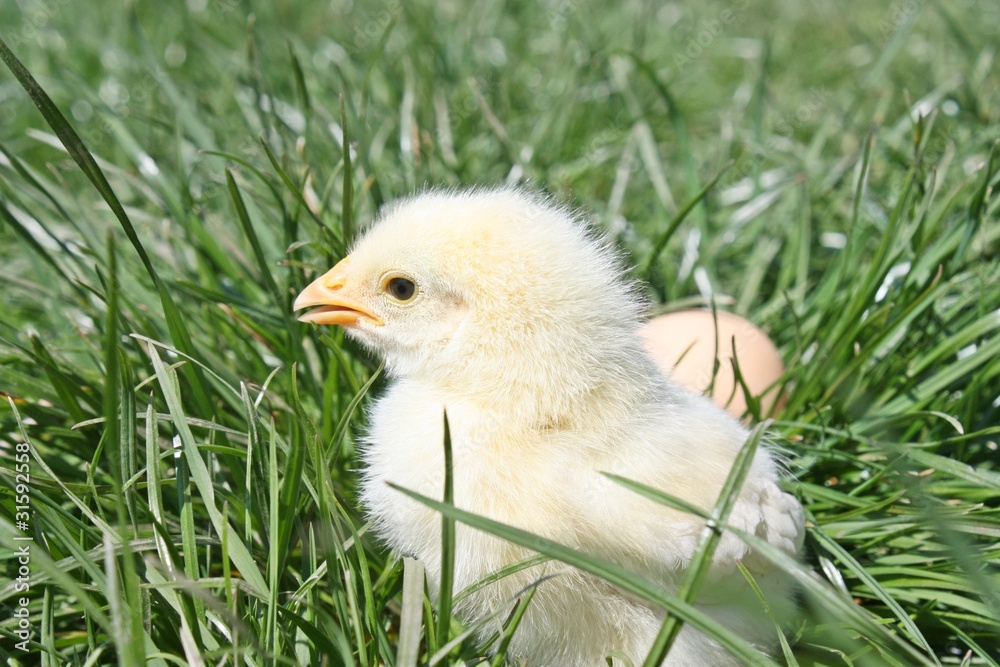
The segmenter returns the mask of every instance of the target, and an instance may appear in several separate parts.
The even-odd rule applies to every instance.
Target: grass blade
[[[713,555],[722,535],[721,526],[725,524],[732,509],[736,502],[759,445],[770,422],[762,422],[752,430],[736,458],[724,484],[691,561],[686,570],[676,595],[680,601],[691,604],[695,601],[697,592],[711,565]],[[658,667],[666,658],[684,622],[673,613],[668,613],[644,663],[644,667]]]
[[[102,196],[118,220],[158,291],[167,323],[175,342],[182,350],[190,353],[193,347],[190,335],[172,298],[156,272],[124,208],[97,163],[78,135],[48,95],[10,50],[4,41],[0,38],[0,57],[18,80],[73,159]],[[210,410],[210,403],[198,370],[192,370],[189,376],[198,402],[207,414]]]
[[[182,448],[190,470],[192,479],[202,498],[212,524],[217,534],[222,534],[224,520],[216,505],[214,487],[206,465],[200,453],[185,419],[174,375],[166,369],[157,352],[155,346],[150,345],[147,349],[155,369],[162,392],[182,444]],[[232,540],[230,544],[230,557],[234,565],[238,568],[254,595],[266,600],[269,588],[266,582],[246,546],[240,540]]]
[[[696,608],[680,600],[638,576],[614,564],[583,553],[542,537],[459,509],[452,505],[440,502],[390,483],[391,487],[441,513],[474,528],[546,555],[552,558],[599,576],[615,586],[644,600],[677,615],[681,619],[714,638],[732,654],[744,661],[745,665],[776,667],[776,663],[761,654],[734,633]]]
[[[249,242],[257,264],[258,270],[275,305],[280,308],[285,305],[278,287],[271,272],[270,266],[265,257],[262,247],[251,222],[241,194],[229,168],[225,167],[225,174],[228,191],[243,232]]]
[[[403,562],[404,573],[398,649],[396,657],[396,667],[417,667],[419,655],[424,593],[424,583],[425,577],[423,564],[418,560],[404,556]]]
[[[511,641],[538,587],[531,587],[517,602],[506,622],[498,644],[496,654],[490,664],[490,667],[501,667],[505,659]]]
[[[441,538],[442,542],[441,559],[440,587],[438,601],[438,615],[437,638],[439,647],[446,644],[450,632],[455,558],[455,519],[442,513]],[[448,418],[446,410],[443,415],[444,429],[444,443],[445,483],[443,491],[444,504],[454,505],[454,472],[452,456],[452,445]]]
[[[734,163],[730,161],[680,210],[667,227],[657,238],[649,255],[646,260],[640,273],[644,279],[649,280],[654,265],[662,252],[673,235],[686,218],[707,195]]]

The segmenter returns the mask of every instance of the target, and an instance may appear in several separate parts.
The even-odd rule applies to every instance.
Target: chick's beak
[[[350,327],[356,326],[360,320],[365,319],[377,325],[384,324],[381,319],[350,296],[350,275],[348,270],[350,257],[342,260],[328,272],[307,286],[296,299],[293,305],[294,310],[316,306],[312,310],[297,318],[302,322]]]

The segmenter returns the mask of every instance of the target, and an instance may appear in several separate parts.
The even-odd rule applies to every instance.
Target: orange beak
[[[308,285],[298,296],[293,305],[294,311],[314,306],[314,309],[299,317],[299,321],[325,325],[339,325],[347,327],[355,327],[361,319],[366,319],[377,325],[384,324],[379,317],[348,296],[346,288],[349,276],[347,269],[351,258],[347,257],[342,260],[328,272]]]

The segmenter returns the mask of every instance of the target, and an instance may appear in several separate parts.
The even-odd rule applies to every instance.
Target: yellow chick
[[[440,515],[387,486],[388,481],[440,500],[444,476],[442,411],[447,407],[453,446],[455,503],[459,507],[614,562],[670,589],[675,588],[694,552],[704,521],[641,497],[599,474],[604,470],[654,487],[710,510],[748,433],[743,425],[709,400],[680,387],[657,369],[637,332],[646,304],[613,247],[572,212],[550,200],[518,189],[429,192],[394,204],[364,234],[347,257],[301,292],[293,307],[313,307],[301,321],[345,326],[349,335],[384,358],[392,383],[371,409],[361,496],[377,533],[394,550],[423,560],[432,592],[440,578]],[[664,619],[664,612],[635,599],[591,574],[550,563],[504,578],[463,599],[455,611],[485,639],[497,631],[517,594],[546,574],[510,644],[510,653],[533,667],[600,667],[614,653],[641,665]],[[749,567],[777,615],[794,611],[793,585],[739,539],[727,532],[714,556],[713,568],[698,597],[698,607],[765,651],[776,641],[774,627],[736,566],[737,560]],[[729,521],[794,555],[800,549],[803,534],[801,505],[777,486],[778,468],[771,453],[760,449]],[[459,524],[456,535],[455,590],[461,590],[505,566],[533,555],[527,550]],[[706,635],[685,625],[664,664],[671,666],[734,666],[740,663]]]

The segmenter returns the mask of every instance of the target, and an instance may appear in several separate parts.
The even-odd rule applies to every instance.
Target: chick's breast
[[[668,392],[660,405],[647,404],[644,411],[616,425],[566,427],[522,434],[517,442],[495,437],[499,430],[478,410],[454,401],[448,411],[452,431],[455,501],[460,508],[543,536],[623,566],[672,589],[693,554],[703,522],[632,493],[599,473],[604,470],[657,487],[706,509],[712,505],[747,432],[699,396]],[[469,624],[484,623],[479,633],[484,638],[496,632],[523,589],[544,578],[512,645],[513,653],[540,665],[595,667],[616,650],[640,662],[651,645],[663,619],[662,612],[624,594],[594,576],[550,562],[507,577],[466,598],[457,609]],[[399,381],[374,407],[363,496],[379,532],[395,550],[425,562],[433,594],[440,578],[440,515],[386,486],[387,480],[440,500],[444,483],[442,406],[447,398],[421,384]],[[778,490],[771,458],[763,450],[754,463],[731,522],[794,553],[801,543],[801,517],[796,500]],[[735,567],[739,559],[754,567],[744,542],[727,533],[717,551],[713,572],[699,599],[707,611],[752,640],[771,632],[771,624]],[[533,556],[531,551],[461,525],[457,527],[455,590],[461,590],[504,567]],[[738,665],[714,642],[687,627],[668,665]],[[762,561],[756,563],[758,581],[779,613],[792,610],[790,582]]]
[[[455,502],[459,507],[575,547],[584,547],[584,535],[605,528],[591,523],[586,514],[595,502],[582,500],[604,482],[586,457],[567,457],[542,434],[514,443],[493,440],[481,416],[460,403],[449,403],[448,415],[452,434]],[[509,610],[527,587],[544,578],[511,645],[511,654],[530,660],[531,665],[598,667],[610,650],[625,650],[636,656],[651,644],[662,615],[655,610],[626,598],[601,579],[557,563],[542,564],[501,579],[461,601],[455,610],[485,638],[498,631]],[[440,574],[441,517],[436,512],[392,490],[385,482],[390,481],[440,500],[443,487],[443,430],[439,394],[404,380],[396,384],[373,408],[362,497],[381,536],[398,552],[418,558],[425,564],[431,593],[436,595]],[[455,591],[459,591],[502,568],[535,555],[528,550],[459,524],[456,528]],[[614,535],[608,535],[603,544],[614,544]]]
[[[435,590],[440,571],[440,514],[396,492],[385,483],[389,481],[440,501],[444,488],[443,417],[444,395],[418,382],[403,380],[396,383],[373,407],[365,455],[366,469],[363,481],[363,500],[381,536],[398,552],[423,559]],[[523,440],[514,448],[493,435],[485,415],[464,405],[461,401],[451,401],[447,409],[453,450],[454,494],[458,507],[554,539],[565,539],[573,529],[566,521],[568,496],[561,492],[568,470],[553,468],[554,457],[539,455],[540,443]],[[520,548],[459,526],[456,591],[511,562],[509,554],[521,552]]]

